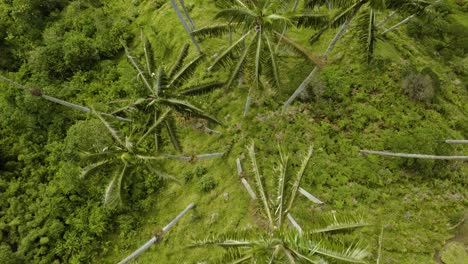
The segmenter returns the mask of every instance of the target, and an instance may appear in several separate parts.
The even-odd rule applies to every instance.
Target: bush
[[[211,176],[207,175],[206,175],[202,177],[198,183],[198,186],[200,191],[205,193],[210,191],[214,189],[217,185],[216,181]]]
[[[434,86],[431,77],[424,75],[420,73],[411,73],[403,80],[403,84],[402,84],[404,92],[408,95],[410,99],[420,101],[429,101],[433,99],[435,93],[434,90]]]

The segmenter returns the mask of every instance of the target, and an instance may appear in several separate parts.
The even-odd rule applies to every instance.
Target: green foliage
[[[431,101],[433,98],[435,93],[432,79],[428,75],[424,75],[419,73],[411,73],[402,80],[402,86],[404,91],[412,100],[421,101]]]
[[[209,175],[205,175],[201,177],[198,182],[198,187],[201,192],[206,193],[216,188],[217,184],[216,180],[211,176]]]

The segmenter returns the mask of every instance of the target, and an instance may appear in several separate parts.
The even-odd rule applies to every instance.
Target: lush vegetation
[[[169,1],[126,1],[86,0],[74,1],[6,0],[0,2],[0,75],[30,88],[30,93],[6,82],[0,82],[0,263],[116,263],[142,244],[189,203],[194,202],[198,205],[167,234],[165,240],[138,258],[139,263],[195,263],[220,259],[256,259],[261,262],[274,254],[276,262],[318,260],[317,248],[345,248],[350,244],[357,261],[388,263],[454,263],[466,257],[466,226],[468,165],[463,161],[423,160],[359,155],[360,148],[439,155],[467,155],[466,146],[446,144],[444,139],[468,139],[467,2],[462,0],[428,1],[406,1],[401,9],[392,0],[320,1],[184,1],[197,30],[193,34],[204,53],[195,55],[188,51],[189,37]],[[329,243],[327,237],[311,234],[317,227],[356,222],[360,229],[337,235],[339,242]],[[264,188],[265,196],[252,201],[237,176],[236,158],[245,165],[243,177],[260,193]],[[218,244],[235,238],[261,242],[238,250],[193,245]],[[295,102],[282,114],[283,104],[315,67],[317,73]],[[85,113],[45,100],[44,94],[89,107],[91,113]],[[302,196],[296,196],[296,183],[322,200],[324,205],[312,205]],[[306,233],[302,237],[286,219],[289,209]],[[224,152],[223,158],[200,159],[198,154]],[[349,27],[327,54],[330,44],[348,21]],[[381,33],[414,14],[411,19],[388,33]],[[334,218],[334,211],[339,215],[359,214],[359,218]],[[286,182],[284,199],[274,193]],[[459,226],[463,227],[449,246],[443,244],[458,232]],[[312,158],[306,151],[312,143],[315,149]],[[245,97],[252,108],[245,112]],[[133,122],[118,120],[115,116],[120,116]],[[188,162],[172,159],[183,156]],[[278,144],[282,150],[278,160]],[[286,201],[294,201],[294,209]]]

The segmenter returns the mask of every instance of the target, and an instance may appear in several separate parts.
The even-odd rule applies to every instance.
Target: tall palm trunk
[[[309,84],[314,78],[319,69],[319,66],[315,66],[313,69],[300,85],[291,96],[284,104],[282,111],[282,114],[284,114],[291,103],[303,92]],[[341,38],[348,28],[351,21],[362,5],[363,4],[356,6],[353,12],[343,24],[338,32],[332,40],[328,46],[327,49],[323,55],[326,58],[335,46],[340,38]]]
[[[175,0],[170,0],[172,6],[180,20],[190,37],[198,52],[201,54],[203,53],[198,43],[192,34],[192,30],[190,29],[183,16]]]
[[[71,103],[48,95],[44,94],[37,89],[30,89],[22,85],[2,76],[0,76],[0,80],[1,80],[21,89],[25,91],[27,91],[36,96],[40,97],[48,101],[56,103],[76,110],[88,113],[91,113],[93,110],[90,108]],[[114,115],[101,112],[97,112],[101,115],[117,119],[118,120],[127,122],[131,122],[131,120],[126,118],[121,117]]]
[[[193,21],[190,16],[190,15],[185,5],[185,4],[184,0],[179,0],[180,5],[181,4],[183,11],[191,26],[192,31],[195,30],[196,30],[196,28]]]
[[[128,263],[148,249],[150,246],[158,241],[158,239],[162,239],[162,236],[170,230],[187,212],[195,206],[195,204],[191,203],[178,215],[167,225],[165,226],[159,234],[155,234],[152,238],[141,247],[134,252],[130,255],[118,263],[119,264],[124,264]]]

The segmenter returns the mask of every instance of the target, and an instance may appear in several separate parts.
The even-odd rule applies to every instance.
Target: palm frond
[[[186,116],[191,117],[196,117],[200,118],[217,123],[221,125],[223,124],[220,121],[213,117],[207,114],[201,109],[189,103],[189,102],[171,98],[172,99],[165,99],[159,98],[158,101],[173,108],[179,113]]]
[[[231,65],[233,60],[234,54],[240,52],[242,44],[246,37],[249,35],[250,31],[249,31],[235,42],[222,53],[218,56],[208,69],[208,70],[212,70],[217,68],[220,67],[224,67],[228,65]]]
[[[319,243],[314,245],[312,244],[307,248],[311,251],[315,253],[313,254],[318,254],[332,259],[352,263],[366,263],[365,258],[369,256],[369,254],[367,250],[359,246],[359,243],[340,250],[338,249],[342,246],[332,245],[331,243],[326,243],[324,240]],[[332,248],[336,248],[336,250],[330,249]],[[325,246],[324,244],[329,244]]]
[[[237,61],[235,68],[232,71],[230,75],[230,77],[226,85],[227,89],[228,88],[232,87],[233,84],[237,77],[238,77],[244,66],[247,56],[254,45],[255,41],[251,41],[247,47],[244,47],[244,51],[243,51],[241,56]],[[255,33],[258,34],[260,33]]]
[[[127,163],[124,163],[124,166],[122,170],[119,174],[115,174],[115,175],[112,180],[109,184],[105,191],[104,204],[110,208],[114,208],[118,206],[122,203],[121,192],[121,186],[123,177],[125,174],[127,167]]]
[[[260,78],[260,74],[261,68],[260,70],[261,63],[260,58],[261,60],[262,44],[262,34],[257,33],[257,46],[255,56],[255,84],[257,89],[259,88]]]
[[[120,137],[118,132],[101,116],[102,115],[95,111],[93,111],[93,112],[104,125],[107,129],[111,135],[122,147],[126,147],[125,143],[124,142]]]
[[[216,14],[215,19],[222,18],[229,20],[232,22],[243,23],[247,23],[248,24],[254,22],[257,16],[257,15],[250,10],[249,9],[234,7],[233,8],[229,8],[222,10]]]
[[[173,144],[174,147],[178,152],[182,152],[182,147],[181,147],[177,132],[177,131],[174,118],[171,116],[165,120],[164,121],[167,130],[172,144]]]
[[[143,70],[143,68],[137,60],[136,56],[130,51],[126,45],[124,45],[125,52],[128,59],[131,64],[138,73],[137,77],[142,79],[143,82],[148,90],[152,93],[153,91],[149,81],[148,82],[149,78],[147,75]]]
[[[140,137],[137,143],[137,146],[141,144],[140,143],[158,127],[159,127],[164,120],[168,117],[168,114],[173,110],[169,109],[168,109],[160,116],[159,117],[145,133],[144,135]]]
[[[206,27],[193,31],[191,35],[202,38],[209,37],[219,37],[223,36],[228,33],[234,31],[237,25],[238,24],[234,24],[228,23],[230,24],[220,24]]]
[[[165,172],[159,169],[156,169],[151,163],[147,163],[146,165],[150,172],[154,173],[156,176],[164,180],[168,181],[172,181],[178,184],[182,184],[181,180],[176,177]]]
[[[317,219],[318,221],[317,225],[322,226],[308,231],[310,233],[316,234],[320,233],[333,232],[347,231],[371,225],[360,216],[342,215],[337,215],[334,213],[330,213],[326,214],[323,214]]]
[[[264,185],[263,180],[258,167],[256,159],[255,148],[254,143],[251,144],[251,145],[247,147],[248,153],[250,157],[255,180],[258,191],[258,194],[259,192],[263,207],[269,221],[270,227],[273,228],[274,224],[272,216],[270,207],[266,193],[264,189]]]
[[[311,53],[304,47],[285,36],[280,34],[279,32],[275,32],[275,34],[279,37],[281,42],[288,47],[291,51],[305,59],[317,65],[322,66],[325,64],[323,59],[318,56]]]
[[[183,67],[171,80],[169,84],[169,87],[177,87],[182,83],[188,81],[193,74],[194,74],[196,69],[200,64],[205,57],[205,55],[200,55],[190,62]]]
[[[314,28],[326,26],[328,24],[329,20],[328,16],[324,14],[312,13],[307,13],[309,14],[296,15],[292,16],[291,20],[295,22],[297,27]]]
[[[285,198],[284,195],[286,179],[286,175],[289,157],[283,153],[280,146],[277,147],[279,148],[280,160],[278,165],[275,169],[275,173],[277,173],[278,177],[277,198],[276,205],[277,203],[277,208],[275,214],[278,218],[278,226],[282,226],[283,216],[284,202]]]
[[[167,75],[171,78],[173,77],[175,73],[179,71],[182,66],[185,59],[188,55],[189,48],[189,44],[185,44],[182,48],[175,62],[172,66],[170,70]]]
[[[99,168],[100,167],[109,163],[111,161],[106,159],[106,160],[101,161],[87,165],[86,167],[82,169],[82,173],[80,174],[80,178],[82,179],[92,172]]]
[[[286,212],[289,212],[291,209],[295,200],[300,184],[301,181],[310,159],[313,153],[313,148],[314,147],[310,146],[308,152],[304,157],[302,160],[300,168],[298,172],[297,173],[295,181],[293,184],[290,195],[288,205]]]
[[[358,19],[359,23],[357,27],[357,33],[359,36],[359,41],[364,49],[366,53],[366,58],[368,63],[372,62],[375,46],[375,44],[377,39],[376,35],[375,20],[375,14],[373,8],[368,8],[367,12],[363,12]]]
[[[269,81],[271,81],[271,79],[276,86],[276,87],[280,87],[280,80],[279,75],[278,66],[276,58],[276,55],[274,51],[268,36],[268,34],[264,34],[266,41],[269,53],[269,63],[265,63],[266,67],[265,68],[265,72],[269,72],[272,74],[267,74]]]
[[[161,96],[167,88],[169,84],[168,81],[168,77],[165,72],[163,67],[161,67],[158,69],[156,85],[155,89],[156,95],[157,97]]]
[[[149,75],[153,74],[155,70],[154,61],[154,52],[151,44],[149,40],[145,36],[144,41],[144,49],[146,64],[147,68],[147,72]]]
[[[180,92],[181,95],[192,96],[199,95],[214,91],[215,90],[224,86],[225,84],[224,82],[212,81],[214,82],[209,82],[190,86],[181,91]]]

